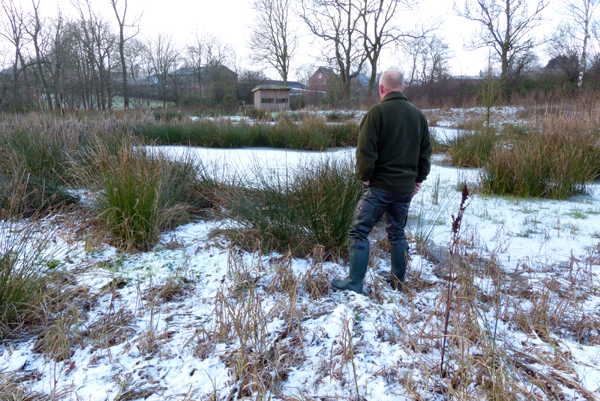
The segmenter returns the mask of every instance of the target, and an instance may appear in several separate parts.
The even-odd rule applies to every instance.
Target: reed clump
[[[194,216],[200,214],[212,205],[211,200],[212,182],[200,173],[198,164],[190,158],[182,160],[172,160],[161,154],[142,146],[131,137],[122,143],[120,148],[114,155],[105,141],[98,141],[88,150],[84,159],[95,161],[82,177],[89,187],[99,187],[100,191],[97,200],[96,212],[99,220],[108,231],[118,247],[127,250],[147,250],[156,243],[162,231],[190,221]]]
[[[51,253],[46,250],[48,243],[55,233],[47,230],[45,234],[39,228],[34,219],[25,224],[9,222],[0,231],[0,339],[4,339],[10,336],[24,326],[33,324],[39,320],[40,313],[46,304],[50,304],[49,299],[57,293],[53,288],[51,276],[48,272],[53,260]]]
[[[47,210],[60,205],[76,203],[78,199],[66,191],[66,180],[68,180],[66,169],[66,149],[73,148],[75,140],[71,137],[48,136],[38,129],[18,130],[6,132],[0,137],[0,208],[26,216],[30,216],[41,210]]]
[[[4,210],[2,217],[6,217],[6,211],[10,211],[11,217],[22,216],[26,217],[34,214],[77,202],[78,198],[70,189],[78,183],[78,174],[71,166],[71,160],[75,158],[97,138],[102,138],[117,148],[123,135],[138,124],[147,123],[149,115],[133,113],[127,115],[79,114],[71,116],[67,119],[51,114],[30,113],[26,115],[3,115],[0,127],[0,209]]]
[[[486,166],[487,174],[483,182],[484,189],[492,193],[503,195],[512,195],[524,197],[542,197],[554,199],[565,199],[573,195],[586,192],[588,183],[600,175],[600,134],[598,130],[600,124],[594,125],[585,120],[581,121],[577,118],[557,117],[551,115],[541,120],[539,130],[530,129],[530,134],[514,137],[512,143],[497,147]]]
[[[449,153],[453,165],[464,167],[477,167],[485,170],[482,181],[483,189],[490,193],[523,197],[541,197],[553,199],[565,199],[576,194],[586,193],[590,182],[600,175],[600,117],[596,111],[583,111],[576,113],[569,111],[559,112],[553,108],[551,113],[536,115],[526,124],[517,125],[507,124],[501,129],[481,126],[474,131],[460,135],[450,143]]]
[[[234,241],[248,248],[254,245],[257,238],[265,249],[278,251],[284,253],[291,250],[293,254],[306,256],[317,246],[323,246],[326,254],[337,254],[343,251],[347,241],[347,228],[361,191],[360,182],[355,178],[353,164],[349,161],[325,160],[302,166],[294,176],[290,177],[267,175],[259,168],[255,168],[258,179],[257,187],[231,187],[220,194],[221,203],[230,211],[231,216],[242,229],[234,229],[225,231]],[[244,243],[248,238],[252,239],[253,243]]]
[[[498,139],[494,128],[481,126],[477,130],[461,132],[456,138],[450,141],[448,152],[450,156],[452,165],[466,167],[482,167],[486,166],[492,153],[496,146]]]

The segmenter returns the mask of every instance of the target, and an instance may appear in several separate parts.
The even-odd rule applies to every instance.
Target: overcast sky
[[[191,42],[196,27],[202,32],[210,33],[231,44],[235,51],[238,65],[242,68],[257,69],[265,66],[256,66],[249,61],[247,43],[255,13],[251,6],[251,0],[129,0],[129,14],[142,14],[140,39],[151,37],[160,33],[171,34],[174,40],[182,46],[187,42]],[[453,0],[420,0],[418,10],[411,12],[397,15],[397,24],[403,27],[413,26],[419,22],[442,21],[438,34],[447,42],[455,56],[451,63],[451,74],[456,75],[476,75],[486,67],[489,50],[465,51],[464,44],[479,28],[478,24],[455,15],[453,9]],[[307,33],[303,24],[294,17],[294,23],[301,35],[299,52],[292,62],[292,79],[297,78],[297,69],[304,64],[320,65],[319,57],[323,46]],[[59,2],[65,14],[72,14],[74,9],[70,2],[63,0],[41,0],[42,14],[53,15]],[[402,54],[390,47],[383,57],[379,67],[379,71],[401,65]],[[557,22],[551,17],[558,8],[560,0],[550,0],[550,4],[543,27],[537,32],[548,33]],[[112,21],[114,15],[107,0],[92,0],[93,4],[100,10],[104,16]],[[278,78],[275,70],[264,70],[273,79]],[[21,2],[24,8],[30,8],[30,0],[15,0]],[[461,5],[464,0],[458,0]]]

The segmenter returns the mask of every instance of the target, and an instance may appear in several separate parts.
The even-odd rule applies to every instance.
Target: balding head
[[[405,88],[404,79],[403,74],[396,70],[388,70],[383,73],[381,77],[379,87],[381,100],[389,93],[392,92],[403,92]]]

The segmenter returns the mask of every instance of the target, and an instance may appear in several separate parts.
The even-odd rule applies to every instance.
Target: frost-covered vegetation
[[[0,302],[2,345],[0,360],[0,399],[150,399],[257,399],[308,400],[328,398],[367,399],[597,399],[600,395],[600,311],[600,193],[597,185],[600,117],[595,104],[572,108],[492,109],[491,126],[483,125],[485,110],[427,110],[438,145],[432,173],[409,210],[411,258],[406,292],[393,291],[377,273],[389,269],[388,245],[382,225],[372,234],[372,251],[364,295],[330,292],[329,279],[346,274],[346,229],[361,187],[353,176],[353,149],[305,152],[278,149],[233,149],[233,142],[221,149],[154,145],[144,133],[170,129],[194,133],[203,129],[246,130],[264,123],[264,136],[280,135],[286,128],[323,135],[319,130],[355,124],[359,112],[278,117],[284,123],[225,120],[189,121],[188,116],[165,118],[146,111],[64,117],[49,115],[3,116],[0,132],[0,196],[2,215],[0,242]],[[328,141],[318,149],[353,143]],[[341,118],[343,125],[327,125]]]

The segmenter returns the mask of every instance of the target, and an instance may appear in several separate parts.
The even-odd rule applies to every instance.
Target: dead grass
[[[561,339],[573,340],[585,345],[597,344],[599,315],[583,311],[595,281],[575,266],[562,271],[561,278],[534,280],[516,272],[507,273],[494,256],[486,258],[467,252],[464,242],[458,236],[454,249],[435,271],[441,281],[430,283],[429,291],[437,292],[437,302],[428,308],[421,302],[415,305],[418,296],[404,298],[412,305],[408,314],[394,313],[395,329],[382,332],[382,336],[390,341],[398,341],[413,352],[413,358],[420,372],[419,379],[408,379],[401,368],[398,373],[406,390],[416,399],[428,399],[424,394],[433,393],[449,399],[465,400],[476,399],[512,400],[565,399],[571,391],[584,399],[596,399],[596,395],[582,387],[569,351],[561,343]],[[501,328],[506,323],[514,330],[524,332],[531,341],[517,344],[511,332]],[[438,365],[444,338],[446,342],[446,358],[443,366]],[[447,332],[444,337],[444,310],[445,306],[449,307]]]
[[[468,250],[466,241],[459,237],[452,252],[440,260],[434,278],[426,277],[426,272],[411,264],[407,277],[408,291],[393,295],[406,312],[379,310],[392,323],[378,331],[378,340],[400,347],[404,360],[367,374],[382,378],[393,387],[399,382],[412,399],[478,399],[511,400],[568,399],[571,395],[592,401],[597,396],[583,387],[574,367],[575,360],[561,343],[565,339],[587,345],[598,345],[600,317],[585,306],[598,282],[586,266],[544,267],[554,278],[545,279],[519,272],[507,272],[494,256],[484,257]],[[332,312],[324,304],[331,302],[328,272],[324,265],[330,256],[320,244],[308,249],[311,265],[304,274],[294,273],[292,251],[265,262],[262,244],[253,236],[245,241],[256,256],[250,264],[237,249],[229,249],[228,272],[216,296],[212,313],[201,320],[188,322],[196,331],[187,344],[198,359],[212,358],[217,348],[221,349],[219,356],[230,372],[230,393],[206,395],[210,399],[267,399],[306,400],[319,399],[309,391],[281,392],[289,373],[305,360],[306,322]],[[64,299],[48,300],[40,319],[43,323],[34,350],[56,361],[68,362],[76,349],[104,350],[130,340],[146,358],[159,356],[175,331],[156,329],[162,306],[174,307],[193,292],[195,286],[178,273],[163,282],[138,291],[140,309],[117,305],[121,290],[133,283],[118,276],[97,294],[77,288],[75,276],[65,275],[56,283],[63,291]],[[370,389],[362,384],[361,358],[369,352],[370,343],[362,340],[361,309],[342,320],[341,332],[331,343],[315,372],[315,381],[335,380],[356,399],[364,399]],[[29,392],[26,384],[35,379],[35,373],[0,374],[0,400],[49,400],[59,398],[59,392],[49,395]],[[142,387],[129,375],[114,377],[119,386],[117,400],[139,399],[163,391],[158,386]],[[367,302],[388,305],[391,299],[386,284],[374,277]],[[379,264],[378,250],[387,250],[387,241],[379,241],[371,259],[371,266]],[[97,311],[98,297],[110,295],[110,307]],[[140,316],[150,318],[148,325],[139,332],[135,323]],[[503,325],[519,331],[520,344]],[[445,307],[449,309],[448,330],[444,331]],[[440,366],[441,349],[446,349],[445,364]],[[184,399],[192,399],[193,394],[187,394]]]
[[[222,287],[215,298],[215,308],[210,318],[201,325],[190,342],[195,347],[194,354],[202,358],[208,357],[219,342],[231,345],[221,358],[231,371],[234,385],[227,397],[231,399],[251,398],[262,398],[270,394],[279,394],[281,387],[292,367],[297,365],[303,358],[302,349],[302,315],[297,303],[299,281],[291,270],[291,258],[289,254],[273,264],[276,273],[263,289],[271,293],[281,292],[285,294],[277,305],[267,305],[261,294],[263,290],[256,277],[263,269],[261,262],[250,267],[236,257],[234,253],[230,252],[228,271],[231,281]],[[275,318],[282,319],[285,323],[274,331],[268,329],[268,324]]]
[[[4,373],[0,373],[0,399],[4,401],[53,401],[67,396],[73,391],[69,388],[66,388],[54,391],[49,394],[45,394],[37,392],[31,391],[26,383],[30,381],[39,379],[39,372],[35,371],[19,371],[21,372]]]

